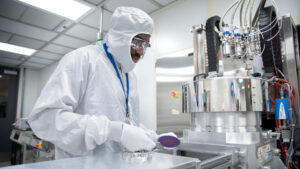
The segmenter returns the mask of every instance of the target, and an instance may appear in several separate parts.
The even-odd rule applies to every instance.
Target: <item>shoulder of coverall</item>
[[[97,45],[88,45],[74,50],[64,55],[61,61],[65,60],[66,62],[79,61],[94,61],[97,59],[102,59],[105,54],[103,47],[100,46],[96,44]]]
[[[102,60],[104,58],[105,54],[104,50],[98,45],[87,45],[89,46],[85,46],[72,51],[64,55],[60,61],[57,68],[57,71],[67,70],[69,69],[80,68],[77,66],[84,66],[84,67],[89,69],[91,65],[96,65],[94,64],[98,62],[98,60]]]

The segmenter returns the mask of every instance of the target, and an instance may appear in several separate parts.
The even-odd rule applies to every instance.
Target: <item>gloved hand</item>
[[[135,126],[119,122],[110,122],[109,129],[110,130],[109,139],[120,142],[128,151],[133,151],[131,152],[142,150],[151,151],[156,145],[143,129],[140,128]],[[120,123],[122,126],[122,131],[120,135],[119,129],[120,131]]]
[[[149,151],[153,149],[156,145],[153,141],[147,134],[144,130],[135,126],[124,124],[123,125],[123,133],[121,139],[121,143],[130,151],[146,150]]]
[[[157,142],[158,136],[156,132],[150,129],[149,129],[142,124],[141,122],[140,124],[140,128],[144,130],[149,137],[155,142]]]

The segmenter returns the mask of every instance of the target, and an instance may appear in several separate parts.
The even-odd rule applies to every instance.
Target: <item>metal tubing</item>
[[[213,168],[221,165],[225,163],[226,163],[231,160],[232,156],[232,154],[221,154],[223,155],[218,156],[205,160],[201,163],[201,168],[206,169]]]
[[[198,47],[198,28],[197,26],[193,26],[193,32],[194,48],[194,75],[195,75],[199,74],[198,59],[199,48]]]
[[[102,40],[103,38],[103,14],[104,8],[102,5],[100,8],[100,19],[99,30],[97,40]]]
[[[205,45],[204,41],[205,37],[204,26],[202,25],[200,26],[193,26],[194,51],[194,74],[195,76],[201,74],[205,74],[207,73],[206,68],[206,58],[204,52]]]

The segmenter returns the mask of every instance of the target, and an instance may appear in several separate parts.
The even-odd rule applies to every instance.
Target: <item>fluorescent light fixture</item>
[[[156,73],[159,75],[167,75],[171,76],[182,75],[193,76],[194,72],[194,66],[188,66],[190,67],[174,68],[156,68]]]
[[[19,46],[5,43],[0,42],[0,50],[13,53],[17,53],[18,54],[30,56],[31,55],[35,52],[36,52],[36,50],[29,48]]]
[[[92,8],[88,6],[74,0],[18,0],[20,1],[28,4],[45,10],[64,17],[68,18],[72,20],[76,20],[81,16],[87,12]]]

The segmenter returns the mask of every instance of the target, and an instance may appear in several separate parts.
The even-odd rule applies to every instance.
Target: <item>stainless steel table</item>
[[[143,163],[128,162],[123,158],[121,153],[108,153],[104,155],[98,155],[82,157],[70,158],[50,161],[35,163],[19,165],[1,168],[2,169],[168,169],[186,169],[193,168],[200,169],[200,161],[196,158],[192,158],[172,155],[153,152],[152,157],[147,161]]]

